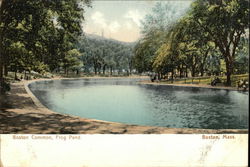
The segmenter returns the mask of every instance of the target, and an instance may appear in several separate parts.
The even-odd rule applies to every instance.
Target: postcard
[[[248,166],[249,84],[249,0],[224,0],[220,1],[202,0],[164,0],[160,1],[148,0],[121,1],[117,0],[16,0],[0,0],[0,167],[123,167],[194,167],[199,166],[212,167],[243,167]]]

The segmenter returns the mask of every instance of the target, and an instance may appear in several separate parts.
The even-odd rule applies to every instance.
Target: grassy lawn
[[[173,82],[175,84],[197,84],[210,85],[212,80],[216,77],[212,76],[210,77],[199,77],[191,78],[175,79]],[[249,74],[242,74],[238,75],[232,75],[231,78],[232,86],[235,87],[237,86],[237,81],[242,80],[240,79],[245,80],[249,80]],[[217,84],[223,86],[224,86],[226,82],[226,76],[219,76],[220,80],[221,79],[223,83]],[[170,83],[168,84],[172,83],[172,81],[170,80],[163,80],[160,82],[165,83]]]

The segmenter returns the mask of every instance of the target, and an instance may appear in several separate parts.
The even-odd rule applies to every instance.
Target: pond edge
[[[35,96],[31,90],[30,91],[29,85],[36,82],[46,81],[57,80],[67,80],[86,79],[84,78],[57,78],[53,79],[38,79],[34,80],[24,81],[24,87],[27,93],[37,107],[43,111],[45,111],[48,113],[54,114],[58,114],[71,117],[73,118],[77,118],[86,120],[90,122],[107,123],[108,123],[115,128],[116,128],[117,125],[128,126],[132,126],[137,128],[134,129],[138,129],[142,128],[145,130],[149,130],[153,128],[154,132],[149,134],[248,134],[248,129],[206,129],[186,128],[170,128],[164,127],[150,126],[134,125],[108,121],[92,119],[85,118],[57,112],[51,110],[41,103],[39,99]],[[158,85],[167,86],[191,87],[200,88],[221,89],[219,88],[201,87],[192,85],[192,86],[169,84],[148,83],[138,82],[138,84]],[[146,134],[140,130],[139,129],[137,133],[136,131],[132,133],[130,134]],[[238,90],[232,89],[225,89],[227,90],[236,91]],[[92,77],[88,77],[86,78],[90,78]],[[224,89],[222,88],[222,90],[226,90]]]

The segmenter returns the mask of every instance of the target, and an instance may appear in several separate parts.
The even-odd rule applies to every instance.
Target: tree
[[[204,1],[202,0],[198,0],[193,3],[193,8],[191,13],[195,19],[194,20],[207,32],[209,36],[211,41],[213,41],[218,48],[225,61],[226,65],[227,84],[231,86],[231,75],[233,75],[236,52],[236,50],[239,44],[241,37],[245,32],[249,25],[248,21],[249,17],[249,1],[245,0],[222,0],[218,1],[208,0]]]
[[[66,55],[63,60],[62,63],[63,61],[63,65],[61,66],[63,66],[65,70],[65,74],[69,75],[68,74],[68,70],[71,69],[78,70],[78,71],[80,70],[76,67],[80,65],[80,61],[79,60],[81,56],[80,52],[76,49],[71,49],[73,50],[69,50],[66,54]]]
[[[186,12],[188,8],[188,3],[185,7],[182,6],[180,5],[184,3],[182,2],[171,2],[167,1],[169,2],[157,2],[150,13],[146,15],[144,19],[140,22],[142,23],[141,29],[141,33],[145,36],[146,36],[153,33],[152,32],[158,31],[165,32],[169,30],[173,24],[175,24],[178,19]]]
[[[180,56],[182,56],[182,64],[185,64],[186,67],[190,69],[192,77],[196,77],[199,73],[202,77],[203,76],[205,71],[205,65],[209,54],[214,51],[215,48],[208,37],[208,34],[195,22],[193,17],[189,15],[187,15],[181,19],[173,29],[173,30],[176,34],[174,37],[177,44],[174,46],[179,52]],[[183,56],[185,57],[183,60]]]
[[[134,60],[135,66],[139,73],[145,72],[148,71],[152,71],[152,68],[153,62],[155,58],[155,53],[162,43],[165,38],[165,32],[155,30],[155,32],[153,32],[150,34],[149,34],[139,41],[136,45],[134,49],[134,56],[135,54]]]
[[[169,29],[168,33],[166,33],[166,38],[164,42],[161,47],[157,50],[156,55],[153,66],[156,71],[161,73],[172,72],[172,76],[175,71],[179,72],[180,79],[183,75],[184,71],[186,72],[186,76],[187,78],[188,68],[191,72],[192,77],[198,76],[199,72],[202,77],[205,70],[205,63],[208,55],[214,48],[210,43],[209,39],[207,38],[207,34],[200,28],[198,24],[194,22],[192,17],[188,16],[185,16]]]
[[[24,0],[2,0],[0,8],[0,87],[4,81],[3,72],[7,73],[10,63],[12,68],[20,63],[16,61],[15,56],[10,49],[14,43],[18,44],[22,49],[17,49],[16,51],[26,50],[27,54],[23,57],[30,61],[22,61],[24,69],[29,71],[33,70],[44,71],[40,68],[47,69],[48,66],[51,71],[59,67],[69,51],[75,48],[75,45],[77,38],[82,32],[81,24],[84,19],[83,16],[84,6],[89,5],[90,1],[72,0],[63,0],[59,1],[55,0],[38,0],[34,1],[30,0],[22,1]],[[22,56],[19,53],[18,56]]]
[[[172,49],[170,44],[169,43],[165,43],[167,44],[164,44],[159,48],[157,52],[157,56],[154,61],[153,65],[154,71],[156,71],[159,75],[159,73],[164,74],[171,72],[172,74],[172,78],[173,80],[174,73],[174,69],[176,65],[175,63],[176,58],[173,53],[171,49]]]
[[[134,65],[139,72],[152,71],[153,69],[152,67],[157,55],[156,54],[157,51],[162,45],[166,39],[169,30],[176,21],[186,12],[187,8],[188,7],[180,8],[178,2],[167,2],[165,3],[159,2],[153,7],[152,12],[145,16],[144,20],[142,22],[141,32],[143,36],[141,40],[136,44],[134,51],[135,56],[134,59]]]

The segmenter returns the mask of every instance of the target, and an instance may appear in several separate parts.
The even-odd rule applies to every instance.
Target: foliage
[[[166,38],[167,34],[169,30],[172,26],[185,11],[185,8],[181,11],[178,14],[175,9],[178,4],[176,4],[172,2],[165,2],[167,3],[158,2],[156,4],[152,10],[152,12],[145,16],[144,21],[143,19],[142,24],[141,31],[143,36],[142,39],[138,41],[134,50],[135,58],[134,56],[134,61],[136,69],[140,72],[152,71],[153,70],[153,66],[154,60],[156,57],[156,52],[161,46],[164,42]]]
[[[197,0],[192,3],[191,8],[184,17],[180,18],[176,23],[172,21],[167,21],[169,18],[164,16],[164,12],[169,14],[169,9],[164,9],[160,4],[156,5],[154,12],[148,15],[145,19],[144,23],[149,23],[153,21],[155,24],[142,27],[143,37],[137,44],[135,48],[135,66],[140,72],[147,71],[154,71],[163,75],[170,73],[171,71],[172,75],[179,73],[180,77],[185,76],[187,77],[190,72],[193,77],[200,75],[200,76],[213,74],[218,75],[225,73],[227,76],[227,83],[229,86],[231,82],[230,77],[232,73],[244,73],[248,72],[248,55],[248,42],[249,37],[243,37],[246,33],[246,29],[248,29],[248,16],[249,10],[248,6],[249,2],[246,0],[223,0],[219,1],[207,0]]]
[[[66,72],[67,74],[69,69],[80,70],[77,68],[79,68],[78,66],[80,65],[80,61],[79,60],[81,55],[79,51],[77,49],[73,49],[68,51],[67,52],[62,62],[62,65],[65,70],[65,74]]]
[[[235,53],[236,55],[234,65],[235,69],[234,73],[239,74],[244,74],[248,72],[249,70],[249,38],[243,36],[241,39],[241,40],[237,49],[236,48],[236,53]]]
[[[73,0],[63,0],[59,1],[55,0],[38,0],[34,1],[30,0],[22,1],[24,0],[2,0],[0,11],[0,78],[2,81],[3,75],[3,71],[7,72],[8,70],[21,71],[31,71],[31,70],[43,73],[49,70],[51,71],[60,69],[61,65],[65,67],[65,62],[67,62],[67,66],[75,66],[75,58],[70,58],[72,55],[71,51],[76,48],[77,37],[82,34],[82,29],[81,24],[84,20],[83,14],[84,12],[84,6],[89,6],[90,2],[89,1]]]
[[[94,71],[96,75],[97,73],[101,73],[105,74],[108,68],[110,73],[112,76],[113,71],[118,71],[118,73],[123,72],[121,71],[125,70],[129,73],[131,73],[132,67],[132,60],[133,52],[132,54],[133,43],[129,43],[121,42],[114,40],[103,38],[98,36],[90,35],[86,35],[86,37],[82,37],[82,38],[79,42],[79,47],[81,52],[84,56],[80,57],[84,63],[84,67],[86,72]]]
[[[208,35],[211,41],[213,41],[216,46],[219,50],[224,59],[226,64],[227,78],[227,84],[230,85],[231,83],[230,77],[234,70],[234,65],[236,54],[236,49],[238,48],[240,40],[245,31],[248,27],[249,7],[249,1],[245,0],[227,0],[215,1],[209,0],[205,1],[201,0],[196,0],[193,4],[193,9],[190,14],[194,17],[196,22],[201,26]]]

